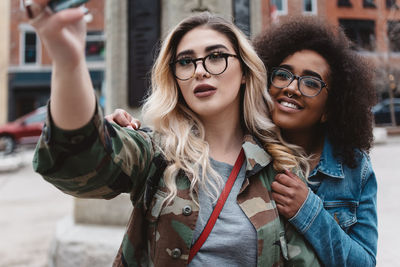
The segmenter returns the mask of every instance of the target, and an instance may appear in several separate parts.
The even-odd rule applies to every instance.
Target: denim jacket
[[[377,240],[378,236],[377,227],[377,209],[376,205],[377,185],[376,178],[368,155],[363,152],[360,153],[356,168],[350,168],[342,163],[338,158],[333,155],[333,150],[330,143],[326,138],[319,164],[311,173],[309,180],[311,189],[306,200],[295,216],[289,220],[306,238],[314,248],[324,266],[358,266],[367,267],[376,265]],[[314,181],[321,182],[316,184],[311,183]]]

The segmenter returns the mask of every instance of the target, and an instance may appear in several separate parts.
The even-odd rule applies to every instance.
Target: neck
[[[321,155],[324,144],[325,133],[320,127],[316,127],[310,130],[296,130],[292,131],[288,130],[282,130],[283,137],[288,143],[294,144],[303,148],[307,155],[315,155],[319,157]]]
[[[243,138],[244,133],[240,125],[239,114],[236,116],[230,116],[228,117],[223,115],[219,116],[213,116],[213,118],[202,119],[206,134],[204,139],[208,142],[210,149],[210,156],[215,160],[228,163],[233,165],[239,153],[242,146]]]

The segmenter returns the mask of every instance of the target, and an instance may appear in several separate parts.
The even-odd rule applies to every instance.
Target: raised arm
[[[45,8],[50,0],[33,0],[32,8],[34,17],[30,22],[35,29],[49,54],[52,59],[53,67],[51,86],[51,105],[50,109],[54,123],[59,127],[66,130],[70,130],[80,128],[89,122],[95,111],[95,97],[89,73],[85,59],[85,50],[86,24],[84,20],[84,11],[80,8],[67,9],[54,14]]]

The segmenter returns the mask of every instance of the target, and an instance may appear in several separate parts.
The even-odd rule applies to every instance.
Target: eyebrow
[[[223,49],[229,51],[227,47],[225,45],[221,44],[217,44],[215,45],[207,46],[204,50],[205,52],[209,52],[218,49]],[[182,57],[180,56],[192,55],[194,54],[194,50],[190,49],[186,50],[185,50],[177,54],[176,57],[177,58]]]
[[[323,80],[320,74],[318,74],[318,73],[311,70],[305,69],[304,71],[303,69],[302,76],[313,76],[319,78],[321,80]],[[281,65],[278,67],[284,68],[292,72],[293,72],[293,67],[289,65]]]

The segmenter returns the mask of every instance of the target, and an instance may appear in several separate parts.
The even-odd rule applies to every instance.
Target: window
[[[27,125],[40,122],[44,122],[46,118],[46,113],[47,109],[46,107],[39,109],[38,113],[31,116],[27,118],[24,122]]]
[[[396,0],[386,0],[386,8],[389,9],[393,8],[398,9],[399,9],[399,7],[396,3]]]
[[[86,39],[86,60],[89,61],[104,61],[105,57],[105,39],[104,35],[102,31],[88,31]]]
[[[270,5],[272,9],[276,9],[278,15],[286,15],[288,12],[287,4],[287,0],[270,0]]]
[[[352,5],[350,0],[338,0],[337,3],[338,6],[341,7],[351,7]]]
[[[39,41],[37,36],[35,32],[31,31],[23,31],[21,37],[21,63],[24,64],[37,64],[39,61],[39,48]]]
[[[372,20],[357,20],[339,19],[339,23],[342,27],[347,35],[353,43],[353,49],[361,51],[374,51],[375,49],[376,36],[375,33],[375,22]]]
[[[303,12],[306,14],[317,14],[317,1],[315,0],[303,0]]]
[[[26,0],[20,0],[19,3],[19,7],[21,11],[25,11],[25,7],[24,2]]]
[[[376,8],[375,0],[363,0],[363,6],[366,8]]]
[[[389,43],[389,47],[390,51],[395,52],[400,52],[400,21],[388,21],[387,28],[387,34]]]

